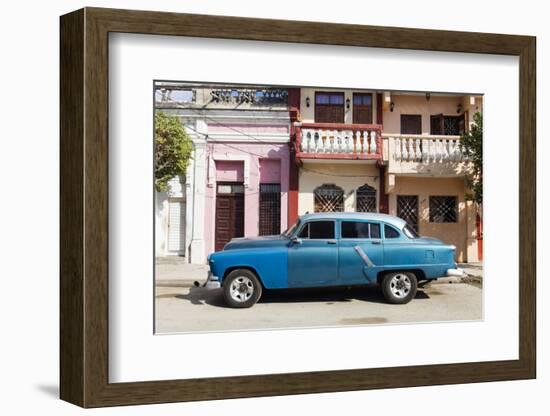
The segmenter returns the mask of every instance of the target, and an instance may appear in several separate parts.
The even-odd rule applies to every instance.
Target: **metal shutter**
[[[168,251],[171,252],[184,253],[185,247],[185,200],[178,198],[171,198],[169,201],[168,235]]]

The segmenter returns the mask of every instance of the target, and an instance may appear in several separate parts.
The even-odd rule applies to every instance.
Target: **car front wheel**
[[[391,272],[386,274],[381,281],[381,286],[384,297],[389,303],[396,304],[405,304],[415,297],[417,289],[417,280],[415,274],[410,272],[402,272]]]
[[[252,271],[245,269],[237,269],[229,273],[230,274],[224,279],[223,286],[223,293],[225,301],[230,307],[237,308],[248,308],[254,305],[258,301],[261,296],[262,291],[262,287],[256,275]]]

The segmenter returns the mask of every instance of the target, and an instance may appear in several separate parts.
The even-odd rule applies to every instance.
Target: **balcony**
[[[447,176],[465,175],[469,170],[469,165],[467,157],[462,152],[460,146],[460,136],[410,135],[397,135],[383,134],[384,144],[384,160],[388,162],[388,173],[440,175]]]
[[[316,123],[296,123],[296,155],[298,159],[334,159],[367,160],[382,160],[382,138],[380,125],[360,124]]]

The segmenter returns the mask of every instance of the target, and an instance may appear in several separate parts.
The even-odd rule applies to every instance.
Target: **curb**
[[[175,279],[164,280],[160,279],[162,280],[155,280],[155,286],[170,287],[194,287],[194,279],[193,281],[189,280]]]

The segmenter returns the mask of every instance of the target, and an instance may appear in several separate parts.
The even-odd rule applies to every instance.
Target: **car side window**
[[[361,222],[343,221],[341,224],[341,232],[342,238],[348,238],[352,239],[361,238],[369,238],[369,223],[365,222]]]
[[[341,224],[341,237],[344,239],[348,238],[350,239],[365,238],[363,239],[374,238],[380,238],[380,225],[372,223],[355,221],[343,221]]]
[[[380,224],[376,224],[372,223],[370,225],[370,238],[375,239],[380,239],[381,237],[381,235]]]
[[[334,221],[313,221],[304,225],[304,226],[300,232],[299,237],[305,239],[334,239]]]
[[[398,231],[394,228],[388,225],[385,225],[384,228],[385,237],[386,239],[399,238],[400,235]]]

